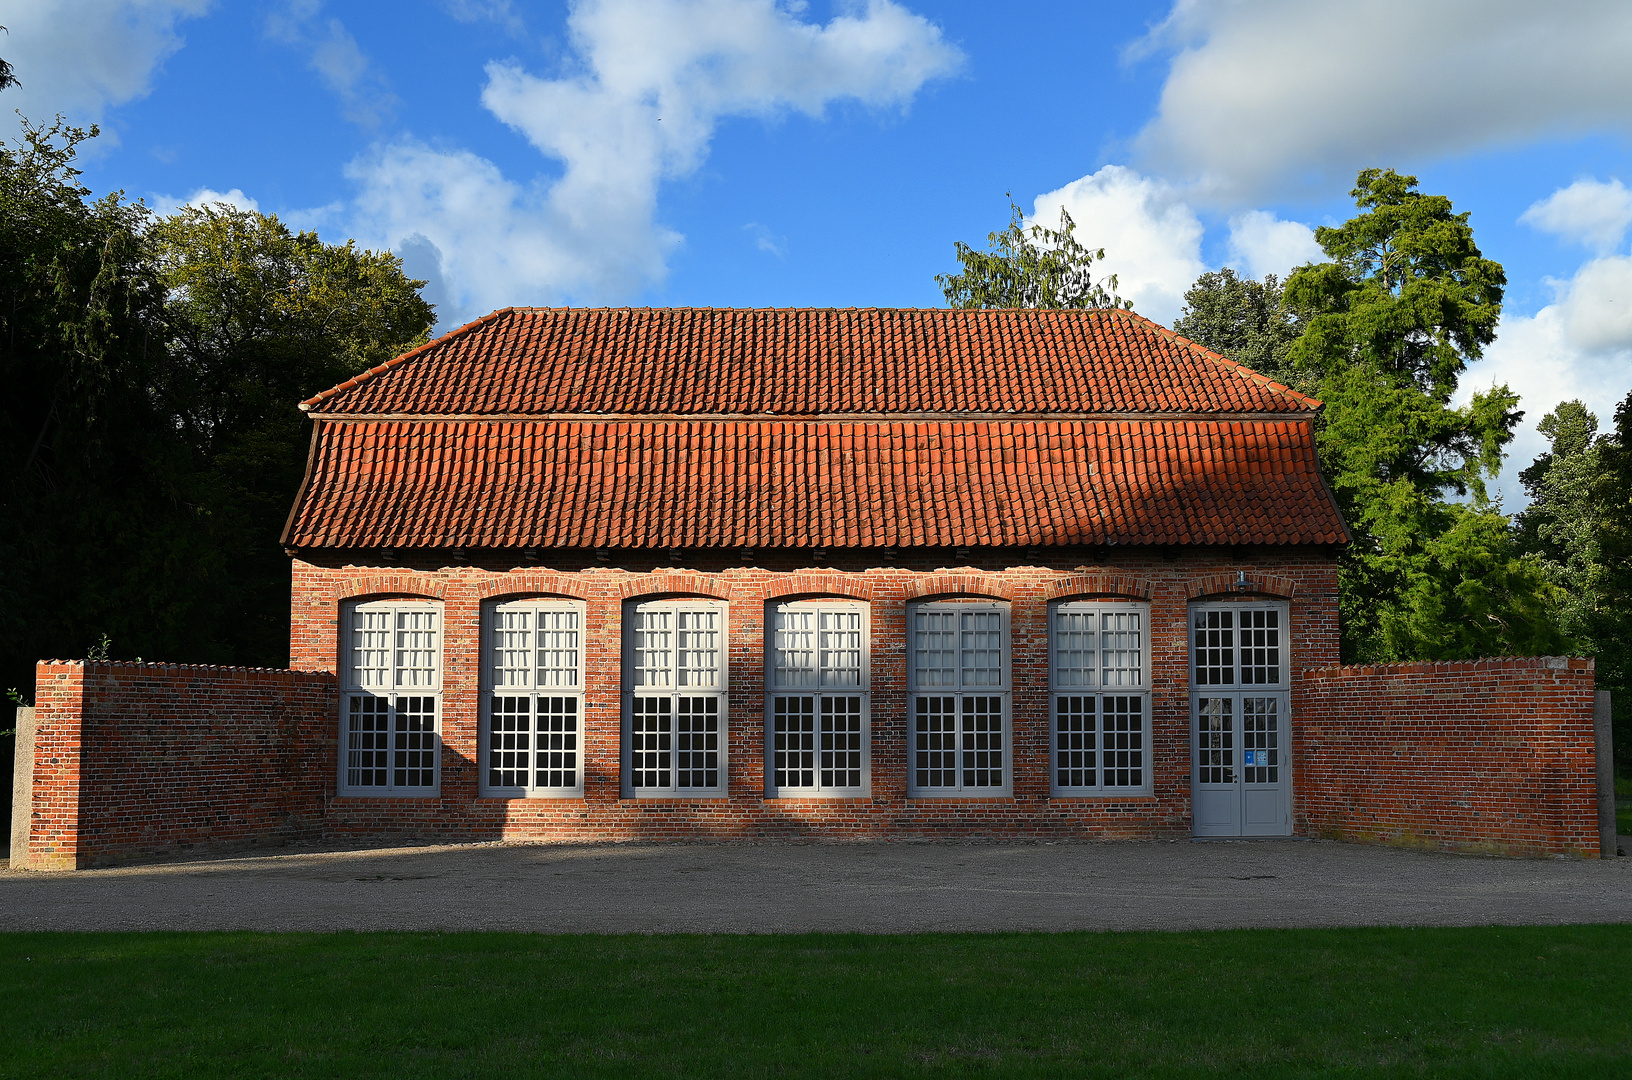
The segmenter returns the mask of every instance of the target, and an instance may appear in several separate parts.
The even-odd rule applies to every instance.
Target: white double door
[[[1289,745],[1288,700],[1285,691],[1216,690],[1198,691],[1192,698],[1192,768],[1191,785],[1194,836],[1282,836],[1291,834],[1291,782],[1288,751]]]

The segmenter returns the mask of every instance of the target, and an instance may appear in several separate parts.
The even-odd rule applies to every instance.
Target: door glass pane
[[[1235,684],[1234,610],[1198,610],[1193,615],[1193,655],[1195,667],[1195,681],[1198,686]]]
[[[1089,695],[1062,695],[1055,698],[1055,749],[1056,785],[1062,788],[1093,787],[1097,785],[1096,750],[1096,698]]]
[[[1248,609],[1240,613],[1240,647],[1241,681],[1242,685],[1279,685],[1281,680],[1281,665],[1279,611],[1275,609]]]
[[[1056,610],[1054,621],[1054,671],[1055,687],[1061,689],[1094,686],[1096,666],[1094,616],[1093,612],[1069,612]]]
[[[1242,736],[1244,781],[1251,784],[1278,784],[1279,774],[1279,697],[1244,697],[1242,701]]]
[[[1227,697],[1203,697],[1198,700],[1197,748],[1196,748],[1199,779],[1202,784],[1226,784],[1235,782],[1233,762],[1234,748],[1234,700]]]

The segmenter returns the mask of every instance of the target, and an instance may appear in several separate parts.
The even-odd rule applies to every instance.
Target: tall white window
[[[623,741],[623,791],[625,797],[725,796],[727,787],[727,604],[715,600],[677,599],[641,602],[628,608],[625,623],[625,679]]]
[[[1150,792],[1151,788],[1148,629],[1148,605],[1097,601],[1068,601],[1053,605],[1050,612],[1050,681],[1052,712],[1052,791],[1058,795]]]
[[[439,731],[442,637],[440,605],[422,601],[383,601],[349,604],[342,611],[342,692],[340,792],[351,795],[435,795],[439,785]]]
[[[909,689],[911,736],[909,795],[1002,795],[1010,792],[1010,720],[1009,624],[1007,605],[999,602],[954,600],[920,603],[909,608]]]
[[[483,725],[479,742],[482,794],[493,797],[575,797],[583,791],[583,643],[584,605],[575,601],[534,598],[495,604],[484,612]]]
[[[870,792],[870,696],[868,604],[857,601],[816,600],[776,604],[767,617],[767,795],[777,797],[863,796]]]

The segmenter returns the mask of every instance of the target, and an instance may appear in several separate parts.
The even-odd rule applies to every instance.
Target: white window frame
[[[341,673],[338,793],[344,796],[379,797],[436,797],[440,790],[443,667],[445,651],[445,631],[442,605],[436,601],[390,599],[374,601],[349,601],[342,604],[338,663]],[[358,620],[384,616],[386,633],[384,666],[359,666],[360,652],[367,642],[357,635],[380,632],[380,628],[361,629]],[[385,730],[354,729],[354,714],[382,716]],[[423,716],[427,703],[432,713],[430,729],[409,730],[414,715]],[[431,652],[428,669],[404,665],[414,653]],[[416,642],[404,634],[431,634],[427,649],[412,649]],[[383,784],[355,782],[363,775],[382,777]],[[430,783],[407,783],[429,771]],[[380,737],[383,745],[368,746],[370,734]],[[407,624],[426,623],[417,628]]]
[[[1278,698],[1279,725],[1272,766],[1279,770],[1275,785],[1283,787],[1289,801],[1293,790],[1292,727],[1290,668],[1292,629],[1288,600],[1241,599],[1233,600],[1216,599],[1191,602],[1186,614],[1186,647],[1188,652],[1191,778],[1192,785],[1200,784],[1201,763],[1197,760],[1201,698]],[[1248,611],[1273,611],[1278,613],[1279,648],[1277,682],[1241,682],[1241,613]],[[1200,682],[1198,672],[1201,651],[1196,642],[1196,615],[1220,611],[1232,611],[1232,682]],[[1246,710],[1232,707],[1228,767],[1235,778],[1220,783],[1256,784],[1245,770],[1266,766],[1246,762]]]
[[[822,598],[767,603],[765,622],[765,794],[767,798],[845,798],[868,797],[871,793],[870,605],[866,601]],[[816,631],[814,685],[788,686],[779,659],[782,651],[781,620],[785,614],[814,614],[818,620],[825,615],[859,615],[860,651],[856,685],[842,685],[842,676],[824,666],[820,622]],[[859,784],[822,784],[823,717],[830,714],[823,706],[825,702],[859,698],[860,715]],[[809,708],[815,727],[811,785],[779,784],[778,754],[780,733],[777,728],[779,701],[810,698]]]
[[[1050,794],[1061,796],[1146,795],[1152,794],[1152,725],[1150,691],[1150,604],[1141,602],[1093,599],[1065,599],[1050,604],[1048,614],[1050,717]],[[1092,698],[1093,733],[1091,750],[1085,743],[1081,752],[1092,755],[1094,784],[1072,784],[1062,781],[1062,773],[1086,773],[1089,769],[1068,769],[1062,759],[1062,740],[1071,736],[1061,730],[1062,714],[1070,711],[1087,712],[1080,699]],[[1107,771],[1105,717],[1109,708],[1113,715],[1127,715],[1130,703],[1139,710],[1140,722],[1137,732],[1111,732],[1115,735],[1137,735],[1138,749],[1110,747],[1112,753],[1138,754],[1139,783],[1106,783],[1106,771],[1122,774],[1131,771],[1132,765]],[[1080,669],[1061,665],[1062,616],[1091,618],[1093,660],[1082,683],[1066,677],[1065,672]],[[1103,652],[1107,618],[1136,617],[1137,629],[1121,631],[1137,633],[1138,659],[1131,668],[1122,663],[1115,668],[1120,683],[1106,684]]]
[[[620,785],[623,798],[646,799],[726,798],[729,791],[729,604],[724,601],[693,597],[674,597],[631,601],[625,605],[622,631],[623,677],[620,742]],[[682,698],[712,708],[716,726],[714,737],[715,770],[717,783],[711,786],[679,786],[683,753],[680,726]],[[713,688],[698,687],[688,690],[679,684],[680,631],[673,616],[706,612],[715,613],[717,662]],[[636,686],[643,673],[637,662],[637,615],[664,611],[671,613],[670,627],[676,636],[670,640],[669,682],[665,688]],[[637,751],[634,712],[637,700],[648,701],[668,699],[668,737],[665,750]],[[662,754],[667,763],[641,772],[666,772],[668,783],[636,784],[634,756],[638,751]]]
[[[1189,677],[1192,698],[1218,692],[1269,693],[1290,691],[1290,650],[1291,644],[1290,605],[1286,600],[1209,600],[1192,602],[1189,606],[1186,619],[1186,642]],[[1241,683],[1240,612],[1253,610],[1277,612],[1280,639],[1278,680],[1273,683],[1257,682]],[[1195,621],[1198,613],[1226,610],[1234,612],[1232,643],[1233,652],[1232,683],[1200,683],[1198,675],[1200,652],[1197,646]]]
[[[992,798],[1012,796],[1013,784],[1012,656],[1013,646],[1009,603],[985,598],[945,598],[909,603],[906,613],[906,670],[907,676],[908,796],[914,798]],[[920,748],[920,702],[934,698],[956,698],[954,765],[949,771],[943,766],[932,771],[953,774],[953,785],[919,784],[920,754],[936,752]],[[917,619],[920,614],[950,614],[954,616],[954,682],[939,686],[920,686],[917,661],[918,639]],[[963,615],[994,613],[999,614],[1002,652],[998,684],[965,684]],[[969,745],[970,698],[998,698],[1002,729],[1000,743],[1002,782],[998,785],[966,784],[969,775],[982,770]]]
[[[580,600],[555,597],[525,597],[483,604],[480,666],[481,706],[478,748],[479,791],[483,798],[582,798],[584,789],[584,685],[586,604]],[[493,783],[493,716],[502,699],[524,699],[529,723],[524,749],[508,751],[527,755],[526,767],[500,771],[525,774],[526,782],[517,786]],[[573,658],[565,668],[551,668],[555,681],[540,686],[538,652],[541,617],[556,618],[573,615],[576,627],[555,633],[571,633]],[[529,665],[526,671],[506,670],[498,654],[500,618],[508,616],[526,616],[524,648]],[[540,729],[544,717],[570,715],[573,731],[554,732]],[[573,783],[548,784],[551,775],[572,774]],[[500,739],[521,733],[500,733]],[[558,744],[540,747],[542,740]]]

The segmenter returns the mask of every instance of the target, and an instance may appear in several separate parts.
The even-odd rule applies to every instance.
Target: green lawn
[[[144,1076],[490,1077],[1304,1076],[1567,1077],[1632,1075],[1632,926],[1591,927],[914,936],[541,936],[498,934],[210,934],[0,935],[6,1019],[0,1042],[0,1075],[7,1077]]]

